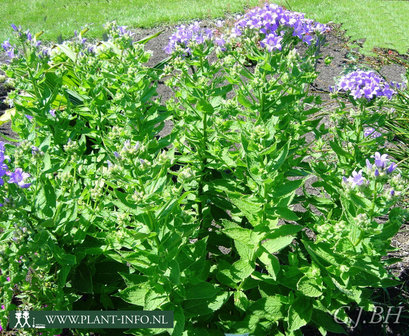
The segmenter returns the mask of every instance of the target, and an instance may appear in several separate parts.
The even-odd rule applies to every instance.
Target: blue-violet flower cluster
[[[285,28],[292,28],[292,35],[297,37],[309,45],[314,39],[313,35],[316,33],[323,33],[329,30],[328,26],[306,19],[303,13],[293,12],[274,4],[266,4],[262,7],[257,7],[243,15],[238,17],[233,27],[224,32],[222,30],[223,21],[216,22],[217,29],[201,28],[198,21],[188,26],[183,25],[178,27],[176,31],[171,37],[165,51],[170,55],[179,45],[183,48],[185,54],[191,54],[189,43],[194,42],[198,44],[203,44],[206,40],[211,40],[218,46],[223,48],[225,44],[245,34],[246,30],[250,30],[254,33],[259,34],[260,42],[260,46],[267,49],[268,51],[281,50],[283,37]]]
[[[396,92],[392,87],[399,87],[399,85],[386,82],[382,77],[373,71],[366,71],[358,70],[347,74],[340,79],[335,88],[336,91],[342,91],[349,92],[355,99],[359,99],[364,97],[368,100],[378,97],[384,96],[390,99]]]
[[[189,46],[190,43],[204,44],[207,41],[212,39],[214,31],[212,29],[200,27],[200,22],[196,22],[188,26],[184,25],[179,26],[174,34],[171,35],[169,42],[165,49],[164,49],[166,53],[171,54],[178,46],[182,48],[184,54],[191,55],[191,50]]]
[[[364,129],[364,135],[365,137],[376,138],[380,137],[383,135],[380,132],[376,131],[376,129],[372,127],[368,127]]]
[[[277,5],[268,3],[261,7],[257,7],[248,12],[237,21],[232,31],[232,36],[241,36],[247,28],[248,29],[254,30],[265,37],[260,41],[260,45],[270,51],[277,49],[281,49],[281,43],[283,31],[282,28],[292,28],[292,35],[297,37],[307,44],[312,44],[314,33],[323,33],[329,30],[328,26],[313,21],[313,20],[305,18],[305,14],[287,10]]]
[[[9,40],[5,40],[1,45],[6,54],[9,59],[13,59],[13,58],[17,57],[16,50],[15,52],[15,47],[10,44]]]
[[[12,29],[17,33],[18,33],[19,37],[24,40],[29,41],[29,44],[35,48],[39,48],[41,44],[41,42],[36,40],[36,38],[34,38],[29,30],[22,32],[22,30],[21,26],[17,27],[15,24],[11,24]],[[16,45],[11,45],[9,40],[5,40],[1,45],[6,54],[10,60],[20,57],[21,55],[16,49]],[[44,48],[40,57],[45,55],[46,52]]]
[[[366,173],[368,178],[373,177],[377,178],[380,176],[384,176],[392,174],[396,170],[397,164],[389,161],[387,154],[381,155],[378,151],[371,157],[374,159],[374,163],[371,163],[369,159],[366,159]],[[358,171],[353,171],[351,176],[347,178],[343,176],[343,181],[348,187],[353,188],[368,184],[369,182],[363,175],[363,171],[362,169]],[[392,189],[391,193],[392,197],[395,193]]]
[[[5,156],[5,143],[0,141],[0,186],[4,185],[4,177],[7,176],[9,177],[8,183],[14,183],[22,188],[27,188],[32,184],[25,181],[31,176],[27,173],[23,172],[22,168],[18,168],[13,172],[10,171],[8,165],[4,162],[10,160],[8,156]],[[4,205],[0,203],[0,207]]]
[[[387,175],[392,173],[397,167],[397,165],[389,160],[387,154],[382,155],[378,152],[377,151],[373,157],[375,160],[374,159],[374,164],[371,164],[369,160],[367,158],[366,163],[367,169],[368,173],[374,172],[373,173],[376,178],[377,177],[381,175]]]

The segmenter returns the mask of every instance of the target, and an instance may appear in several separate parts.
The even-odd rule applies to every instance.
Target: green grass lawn
[[[220,17],[227,12],[239,12],[245,8],[259,4],[260,0],[110,0],[1,0],[0,13],[1,20],[0,27],[0,40],[6,40],[11,34],[10,24],[14,23],[35,32],[45,30],[44,39],[55,41],[60,34],[64,39],[73,36],[73,31],[89,23],[93,23],[92,36],[100,38],[102,31],[102,24],[108,21],[116,20],[119,24],[134,27],[150,27],[163,23],[172,23],[195,18]],[[409,47],[409,1],[369,0],[278,0],[273,2],[289,7],[293,10],[304,12],[310,17],[324,23],[331,21],[343,24],[349,35],[356,39],[367,37],[366,47],[367,51],[375,46],[392,48],[405,53]]]

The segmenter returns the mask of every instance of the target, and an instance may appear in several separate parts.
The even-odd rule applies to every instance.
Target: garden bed
[[[327,38],[328,45],[322,48],[322,56],[316,65],[320,75],[310,87],[310,91],[315,95],[319,95],[325,103],[327,114],[336,108],[336,104],[329,100],[329,88],[335,85],[334,78],[340,76],[346,68],[356,66],[358,62],[362,60],[362,56],[352,50],[351,44],[345,37],[340,27],[333,27]],[[138,30],[134,36],[135,41],[163,30],[161,35],[149,41],[146,45],[146,49],[152,51],[153,55],[147,65],[153,66],[162,61],[166,56],[163,50],[167,44],[171,35],[174,31],[174,27],[159,27],[161,28],[146,30]],[[405,281],[409,267],[409,242],[408,225],[403,225],[401,233],[398,233],[392,241],[393,245],[397,247],[399,251],[393,254],[393,257],[402,257],[403,259],[401,263],[394,265],[393,271],[395,275],[400,276]],[[390,81],[400,81],[400,75],[404,73],[404,67],[400,65],[396,65],[382,64],[380,71],[385,78]],[[160,100],[164,102],[172,97],[172,91],[160,81],[157,89]],[[406,289],[402,286],[400,291],[392,288],[389,304],[398,304],[404,297]],[[172,132],[173,125],[167,121],[160,133],[160,137],[165,137]],[[405,330],[401,325],[397,326],[391,326],[389,331],[393,336]],[[360,326],[357,330],[351,331],[350,335],[366,335],[365,326]],[[311,195],[317,191],[311,183],[306,183],[306,189]],[[376,331],[370,330],[368,335],[377,335],[383,327],[377,324]],[[6,126],[0,131],[7,135],[12,135],[10,129]],[[314,331],[309,331],[306,327],[304,335],[314,335]],[[330,122],[329,117],[323,119],[323,123],[328,126]],[[331,65],[325,65],[327,59],[331,59]],[[4,98],[4,93],[0,93]],[[4,109],[4,104],[0,106]]]

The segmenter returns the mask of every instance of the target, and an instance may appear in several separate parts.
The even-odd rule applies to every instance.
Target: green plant
[[[409,113],[408,109],[409,103],[409,91],[408,87],[409,75],[409,71],[406,74],[406,87],[404,87],[398,91],[396,99],[392,101],[388,104],[388,108],[391,110],[386,123],[387,128],[389,129],[395,141],[396,147],[391,148],[391,153],[398,161],[400,165],[404,168],[403,173],[407,177],[409,173],[409,146],[408,148],[409,140]]]
[[[374,162],[370,155],[377,149],[377,141],[364,141],[363,125],[372,125],[363,107],[344,137],[337,129],[321,126],[320,99],[309,95],[308,88],[316,76],[315,66],[322,37],[319,33],[312,35],[302,18],[299,25],[279,27],[273,34],[243,28],[242,34],[233,38],[192,25],[188,40],[178,40],[169,61],[152,68],[142,65],[150,58],[140,43],[133,43],[126,29],[112,24],[107,27],[109,39],[94,46],[83,45],[83,31],[74,42],[54,46],[49,54],[43,52],[34,39],[17,29],[24,54],[13,59],[6,71],[7,76],[16,79],[16,90],[8,96],[14,106],[13,127],[23,142],[18,146],[5,145],[10,171],[20,168],[31,174],[30,186],[15,193],[9,179],[0,191],[0,197],[10,199],[0,213],[2,298],[8,311],[13,309],[12,298],[20,300],[20,305],[30,309],[111,309],[173,310],[175,315],[174,330],[146,329],[126,331],[135,335],[221,335],[225,332],[250,332],[254,335],[301,335],[306,324],[317,327],[324,336],[327,331],[344,332],[344,328],[333,320],[335,312],[347,325],[348,317],[342,307],[355,303],[368,310],[372,308],[368,287],[385,287],[397,282],[386,270],[381,259],[390,249],[390,239],[398,230],[406,213],[395,205],[402,187],[396,175],[396,166],[378,152]],[[175,93],[164,107],[155,99],[156,84],[161,77]],[[165,137],[157,136],[167,118],[175,123],[171,134]],[[301,40],[309,44],[303,54],[294,49]],[[381,215],[390,215],[385,223],[377,223]],[[329,147],[323,142],[326,136],[332,137]],[[265,6],[259,11],[282,10]],[[336,114],[345,115],[342,106]],[[366,165],[365,171],[354,171]]]

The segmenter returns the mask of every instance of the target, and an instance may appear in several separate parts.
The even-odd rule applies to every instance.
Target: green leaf
[[[359,196],[353,193],[350,193],[349,195],[351,200],[357,205],[358,205],[364,209],[364,210],[369,211],[372,207],[372,202],[369,200],[363,197],[359,197]]]
[[[171,57],[168,57],[159,62],[154,66],[152,67],[155,69],[162,69],[168,64],[171,59]]]
[[[308,298],[304,297],[298,297],[290,307],[288,313],[288,327],[289,331],[295,331],[299,329],[305,325],[311,320],[312,312],[312,307],[311,302]]]
[[[261,211],[262,207],[262,203],[257,203],[250,199],[250,197],[244,197],[241,193],[240,197],[237,197],[230,194],[230,198],[231,202],[232,203],[244,214],[253,227],[257,226],[259,224],[259,220],[257,214]]]
[[[185,315],[182,308],[180,307],[176,307],[173,309],[174,313],[174,320],[175,324],[171,335],[174,336],[182,336],[183,333],[185,329]]]
[[[163,290],[159,291],[155,288],[150,288],[146,293],[144,300],[144,309],[147,310],[155,310],[161,307],[162,305],[168,301],[168,295]]]
[[[238,98],[238,102],[245,107],[251,107],[254,105],[240,92],[239,91]]]
[[[257,247],[261,239],[261,236],[255,232],[251,230],[241,227],[234,223],[230,222],[226,220],[222,220],[225,227],[223,231],[226,235],[233,239],[237,250],[241,258],[245,260],[253,260],[254,255]]]
[[[224,260],[221,260],[218,265],[218,267],[216,273],[216,277],[218,281],[222,284],[231,288],[236,288],[238,287],[237,283],[241,280],[232,272],[231,264]]]
[[[196,107],[197,107],[198,110],[206,114],[212,114],[214,112],[214,108],[213,107],[210,103],[203,99],[198,102]]]
[[[64,287],[65,287],[67,280],[67,278],[71,270],[71,266],[63,266],[58,273],[58,280],[57,282],[59,287],[63,288]]]
[[[0,116],[0,126],[8,122],[12,121],[12,119],[15,114],[15,108],[11,109],[7,109],[4,113],[4,114]]]
[[[71,283],[76,292],[91,294],[93,294],[94,290],[93,285],[93,275],[91,272],[89,265],[85,264],[86,263],[81,263],[74,271],[72,277]]]
[[[136,43],[141,44],[145,44],[151,40],[155,38],[161,34],[162,34],[164,30],[162,30],[158,32],[150,35],[144,38],[137,41]]]
[[[236,279],[239,279],[239,281],[242,281],[251,275],[254,270],[254,268],[249,261],[241,259],[240,259],[233,264],[231,270],[231,274],[235,276]]]
[[[318,297],[322,295],[322,291],[321,291],[320,287],[315,280],[310,278],[306,276],[303,276],[299,281],[297,284],[297,289],[304,295],[310,297]]]
[[[274,253],[291,244],[294,238],[295,237],[289,236],[286,236],[277,238],[271,239],[269,239],[264,242],[262,246],[270,253]]]
[[[220,289],[214,286],[216,285],[204,281],[196,284],[186,284],[185,291],[185,295],[186,299],[190,300],[195,299],[202,299],[213,298],[220,293]]]
[[[353,159],[351,154],[342,149],[337,142],[331,141],[330,140],[330,145],[331,147],[334,151],[339,157],[342,163],[343,161],[344,163],[345,159]]]
[[[302,226],[300,225],[289,224],[285,224],[277,227],[272,230],[272,232],[266,235],[266,238],[271,239],[272,239],[285,236],[289,236],[289,235],[293,236],[297,233],[302,230]]]
[[[119,273],[120,275],[124,280],[127,286],[127,287],[131,287],[140,285],[140,284],[145,282],[148,280],[147,277],[136,273],[131,274],[120,272]]]
[[[35,200],[36,207],[39,211],[45,218],[49,218],[54,216],[56,205],[56,197],[53,186],[49,180],[44,180],[42,188],[37,196],[36,201]]]
[[[323,327],[325,330],[333,333],[340,334],[347,334],[347,333],[343,327],[339,324],[334,321],[334,317],[327,313],[321,310],[315,309],[314,309],[312,313],[312,321],[316,323],[316,325]]]
[[[63,44],[60,44],[56,47],[60,49],[74,62],[76,61],[76,55],[74,51],[70,48],[67,46]]]
[[[353,245],[355,246],[360,242],[361,238],[361,234],[362,232],[358,225],[357,225],[354,223],[349,223],[350,229],[351,227],[349,234],[349,238]]]
[[[129,287],[119,292],[118,294],[114,295],[115,296],[119,297],[126,302],[127,302],[134,305],[144,307],[145,303],[145,297],[149,290],[149,287],[145,284],[147,283],[142,283],[142,284]]]
[[[216,298],[208,304],[208,308],[212,310],[214,312],[221,308],[228,300],[231,294],[228,292],[224,292],[216,296]]]
[[[247,297],[245,293],[244,293],[240,290],[234,292],[234,305],[241,310],[241,311],[246,312],[251,303],[249,299]]]
[[[126,199],[126,194],[123,193],[116,189],[115,192],[115,194],[120,202],[121,205],[122,203],[121,207],[125,206],[124,210],[125,209],[136,209],[137,207],[138,206],[134,203],[130,202]],[[115,204],[119,206],[118,202],[117,204],[115,201]]]
[[[334,265],[339,266],[337,265],[342,264],[342,262],[338,262],[335,256],[334,252],[333,252],[328,244],[323,242],[319,243],[313,243],[305,240],[301,240],[304,245],[307,251],[310,255],[318,264],[323,266]],[[325,264],[321,263],[325,260]]]
[[[267,253],[263,252],[260,256],[259,259],[265,266],[267,270],[271,276],[274,280],[277,280],[277,277],[280,270],[280,264],[278,260],[274,255]]]
[[[170,273],[169,275],[169,279],[172,283],[176,285],[180,284],[180,268],[178,262],[175,260],[171,260],[169,264]]]
[[[274,163],[273,170],[277,170],[282,166],[285,161],[287,157],[289,152],[289,148],[291,143],[291,140],[287,142],[280,151],[279,155],[274,161]]]
[[[225,220],[223,220],[223,224],[225,228],[223,230],[224,233],[228,236],[236,241],[249,244],[252,245],[256,245],[260,240],[260,235],[252,230],[241,227],[238,225],[232,222]]]
[[[274,191],[274,197],[280,197],[285,196],[294,192],[303,185],[304,181],[303,179],[298,179],[300,180],[287,181],[284,183],[278,186]]]
[[[67,98],[72,104],[76,106],[83,105],[86,99],[88,99],[89,98],[85,96],[78,93],[77,92],[70,89],[66,89],[65,91]]]
[[[267,319],[269,321],[276,321],[284,317],[282,309],[283,309],[283,305],[281,301],[281,297],[278,295],[273,296],[269,296],[258,300],[248,309],[253,315],[257,315],[258,317]]]
[[[279,207],[275,208],[276,213],[282,218],[282,219],[294,221],[298,221],[300,219],[296,214],[295,212],[287,208],[282,207]]]

